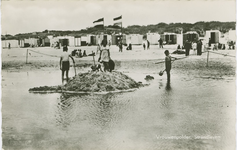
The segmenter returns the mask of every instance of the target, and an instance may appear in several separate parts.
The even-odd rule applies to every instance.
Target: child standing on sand
[[[72,56],[68,53],[68,49],[67,46],[64,46],[63,49],[63,53],[60,58],[60,70],[62,70],[62,84],[64,80],[64,73],[66,70],[66,79],[68,82],[69,77],[68,76],[69,67],[70,69],[69,56],[72,60],[74,65],[75,65],[75,62]]]

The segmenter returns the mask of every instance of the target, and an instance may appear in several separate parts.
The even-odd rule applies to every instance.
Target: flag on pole
[[[122,16],[120,16],[113,19],[114,23],[114,26],[121,27],[122,27]]]
[[[102,27],[103,29],[104,25],[104,18],[101,18],[93,22],[95,28],[96,27]]]

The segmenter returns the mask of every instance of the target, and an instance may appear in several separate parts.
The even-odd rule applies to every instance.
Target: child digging
[[[64,46],[63,49],[63,53],[60,58],[60,70],[62,70],[62,84],[64,80],[64,73],[66,70],[66,77],[67,83],[69,79],[68,75],[69,67],[70,69],[69,56],[72,60],[74,65],[75,65],[75,62],[72,56],[68,53],[68,49],[67,46]]]

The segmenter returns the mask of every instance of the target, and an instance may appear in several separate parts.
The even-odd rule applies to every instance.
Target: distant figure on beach
[[[84,50],[83,55],[83,57],[86,57],[87,56],[86,51],[87,50]]]
[[[196,42],[193,42],[192,47],[193,51],[193,55],[194,53],[196,56],[197,44]]]
[[[213,47],[213,51],[216,50],[218,50],[218,48],[217,44],[214,44]]]
[[[211,38],[209,38],[208,45],[209,49],[211,46]]]
[[[119,52],[122,52],[123,47],[122,40],[119,40],[118,44],[119,50]]]
[[[101,48],[100,55],[98,61],[103,63],[105,73],[106,71],[110,71],[109,66],[110,55],[109,46],[107,45],[107,41],[104,39],[103,39],[101,44]]]
[[[60,58],[60,70],[62,70],[62,84],[64,80],[64,74],[66,70],[66,78],[67,82],[69,80],[68,73],[70,67],[69,58],[69,56],[72,60],[74,65],[75,65],[75,62],[72,56],[68,53],[68,49],[66,45],[63,47],[63,52]]]
[[[147,49],[150,49],[150,43],[147,39]]]
[[[143,39],[143,47],[145,51],[147,48],[147,43],[148,45],[147,40]]]
[[[186,53],[184,54],[187,56],[189,56],[189,53],[191,48],[191,44],[187,39],[184,46],[185,50]]]
[[[12,44],[8,43],[8,49],[11,49],[11,45]]]
[[[197,55],[202,55],[202,45],[203,45],[201,40],[200,39],[197,43]]]
[[[158,41],[159,43],[159,48],[163,48],[163,41],[161,37]]]

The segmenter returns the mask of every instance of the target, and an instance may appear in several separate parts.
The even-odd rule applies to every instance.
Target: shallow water
[[[159,149],[163,150],[182,149],[234,149],[235,137],[235,80],[232,78],[225,78],[220,80],[206,79],[190,76],[172,74],[171,84],[167,86],[165,74],[161,77],[156,74],[151,75],[155,77],[155,80],[151,81],[149,86],[141,88],[133,92],[115,94],[97,95],[82,95],[52,94],[37,94],[29,93],[28,89],[32,87],[46,85],[50,86],[60,84],[60,71],[56,72],[43,71],[17,72],[12,72],[2,71],[2,125],[3,149],[23,149],[30,150],[34,149],[67,150],[81,149],[85,150],[92,149],[130,150]],[[138,81],[144,81],[145,74],[126,73]]]

